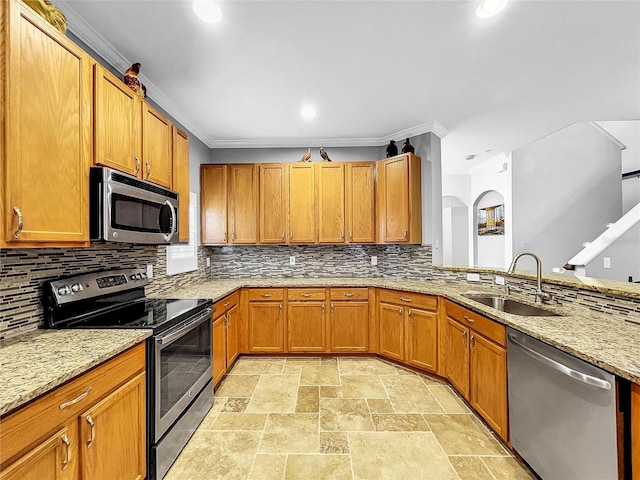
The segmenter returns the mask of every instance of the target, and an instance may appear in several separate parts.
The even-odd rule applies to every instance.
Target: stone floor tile
[[[285,474],[285,480],[351,480],[352,478],[350,461],[348,456],[344,455],[306,455],[294,454],[288,456]]]
[[[471,414],[466,415],[462,414],[456,414],[432,415],[426,414],[423,416],[439,441],[447,455],[504,455],[505,451],[499,443],[482,423]]]
[[[304,365],[302,369],[300,380],[300,385],[340,385],[340,381],[338,373],[338,368],[335,366],[308,366]]]
[[[374,428],[365,399],[336,399],[322,398],[320,406],[320,426],[322,431],[369,431],[374,430]]]
[[[261,432],[196,431],[191,439],[165,477],[165,480],[211,480],[215,479],[226,480],[243,480],[247,479],[251,471],[258,445],[260,441]]]
[[[320,394],[321,398],[342,398],[343,396],[342,390],[341,386],[328,386],[322,385],[324,386],[320,386]]]
[[[430,430],[422,415],[418,414],[371,414],[376,431],[428,431]]]
[[[430,432],[348,432],[354,479],[359,480],[385,479],[402,480],[457,480],[456,474],[434,435]]]
[[[414,375],[397,375],[395,376],[382,376],[381,378],[393,407],[397,413],[443,413],[444,410],[419,377]]]
[[[342,384],[343,399],[344,398],[388,399],[387,394],[379,377],[374,375],[341,375],[340,379]]]
[[[230,412],[241,413],[245,411],[250,401],[250,398],[228,398],[221,410],[221,412]]]
[[[471,411],[466,405],[449,386],[439,385],[434,384],[427,387],[443,408],[446,413],[454,414],[457,413],[471,413]]]
[[[396,369],[391,365],[372,357],[341,357],[337,359],[341,375],[397,375]]]
[[[319,447],[318,414],[270,414],[265,427],[261,444],[259,449],[260,453],[318,453]]]
[[[200,430],[209,430],[215,421],[217,417],[226,404],[227,398],[216,395],[214,397],[214,404],[205,417],[199,427]]]
[[[417,372],[408,368],[403,367],[399,365],[394,365],[398,375],[413,375],[418,376]]]
[[[482,461],[480,457],[466,456],[449,456],[449,460],[453,466],[461,480],[495,480],[486,465]]]
[[[348,438],[346,433],[342,432],[325,432],[321,431],[319,441],[320,442],[319,449],[321,454],[349,454]]]
[[[319,403],[320,399],[319,394],[319,386],[300,386],[298,392],[298,396],[295,411],[298,413],[319,413]]]
[[[335,357],[321,357],[321,365],[326,366],[334,366],[338,365],[338,359]]]
[[[283,454],[257,454],[253,466],[249,480],[278,480],[284,477],[287,456]]]
[[[482,457],[482,460],[493,474],[497,480],[533,480],[536,478],[528,472],[514,457]]]
[[[268,414],[232,413],[221,412],[211,427],[211,430],[257,430],[262,431],[264,428]]]
[[[314,366],[320,366],[320,357],[290,357],[286,359],[285,365],[293,365]]]
[[[248,357],[247,357],[240,357],[227,375],[250,374],[281,374],[286,360],[283,358]]]
[[[367,399],[368,406],[371,413],[395,413],[390,401],[383,399]]]
[[[294,412],[297,399],[299,381],[299,377],[294,375],[262,375],[256,387],[253,395],[246,410],[249,413]]]
[[[224,397],[251,397],[260,378],[260,375],[227,375],[222,381],[216,391],[216,395],[220,395]]]

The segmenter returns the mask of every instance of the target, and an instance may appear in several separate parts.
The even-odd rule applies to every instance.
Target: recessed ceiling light
[[[316,115],[316,110],[313,106],[309,105],[304,105],[306,106],[303,106],[300,112],[300,113],[303,118],[308,120],[313,119]]]
[[[476,12],[478,17],[482,18],[486,18],[491,17],[503,10],[506,5],[507,0],[482,0]]]
[[[208,23],[214,24],[220,22],[223,17],[222,11],[217,4],[210,0],[194,0],[193,5],[193,9],[197,16],[202,20]]]
[[[472,154],[465,156],[465,160],[469,161],[475,159],[476,157],[476,155],[475,154]]]

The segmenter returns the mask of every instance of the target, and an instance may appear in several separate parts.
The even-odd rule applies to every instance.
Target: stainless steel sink
[[[560,315],[551,311],[514,300],[501,296],[477,294],[470,294],[468,295],[462,295],[467,298],[506,313],[523,316],[560,316]]]

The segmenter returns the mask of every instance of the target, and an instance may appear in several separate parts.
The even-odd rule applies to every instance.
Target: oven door
[[[187,408],[192,401],[212,377],[212,309],[208,308],[170,330],[154,338],[155,355],[154,364],[155,372],[153,373],[155,397],[154,411],[155,415],[154,427],[152,432],[153,444],[157,442],[166,432]]]

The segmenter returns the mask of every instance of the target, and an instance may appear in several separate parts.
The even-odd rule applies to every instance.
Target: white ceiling
[[[357,1],[303,1],[237,0],[221,2],[225,18],[217,26],[204,23],[194,15],[190,1],[53,0],[68,17],[70,29],[123,72],[132,62],[141,62],[141,80],[147,85],[149,96],[210,147],[385,145],[391,137],[400,142],[407,136],[431,130],[443,135],[443,174],[463,173],[488,157],[511,151],[578,120],[627,120],[640,118],[640,1],[512,0],[499,16],[484,20],[475,16],[478,1]],[[298,112],[305,101],[315,104],[319,115],[312,121],[304,121]],[[464,161],[465,155],[478,155],[474,161]]]

